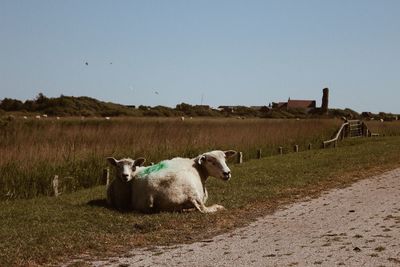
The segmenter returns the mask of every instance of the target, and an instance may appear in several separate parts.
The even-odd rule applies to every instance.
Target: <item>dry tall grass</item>
[[[366,123],[370,131],[374,133],[378,133],[382,135],[389,136],[396,136],[400,135],[400,121],[391,121],[387,122],[373,121],[366,122]]]
[[[71,177],[72,189],[92,186],[101,183],[101,171],[106,165],[104,158],[108,156],[123,157],[134,157],[144,156],[149,163],[176,156],[192,157],[202,152],[214,149],[234,149],[244,152],[245,157],[250,158],[255,157],[257,148],[262,148],[264,156],[275,154],[279,146],[284,146],[287,152],[295,144],[305,147],[309,143],[319,146],[322,140],[330,138],[341,122],[336,120],[273,120],[253,119],[247,120],[225,119],[196,119],[183,121],[176,119],[121,118],[108,121],[92,119],[83,121],[76,119],[60,121],[50,119],[41,121],[14,121],[0,128],[0,199],[9,198],[28,198],[40,195],[52,195],[51,180],[56,173],[61,177]]]

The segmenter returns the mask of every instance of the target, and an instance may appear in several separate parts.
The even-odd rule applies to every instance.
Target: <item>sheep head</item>
[[[144,164],[145,160],[144,158],[139,158],[135,160],[133,160],[129,158],[125,158],[118,160],[112,157],[107,157],[107,161],[116,168],[116,171],[117,179],[121,179],[121,181],[128,182],[132,180],[135,174],[136,168],[141,166]]]
[[[216,150],[216,151],[207,152],[197,157],[197,163],[203,167],[207,171],[208,175],[217,178],[227,181],[231,178],[231,171],[226,163],[226,159],[232,157],[236,155],[236,151],[231,150],[225,151]]]

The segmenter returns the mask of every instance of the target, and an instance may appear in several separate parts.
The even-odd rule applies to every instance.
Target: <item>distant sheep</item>
[[[155,165],[147,167],[139,167],[132,183],[132,209],[143,212],[174,211],[180,211],[184,209],[190,209],[194,208],[203,213],[211,213],[223,209],[224,207],[216,204],[209,207],[204,206],[208,196],[205,186],[206,179],[211,176],[227,181],[231,178],[231,172],[225,162],[226,158],[232,157],[237,153],[231,150],[229,151],[213,151],[202,154],[193,159],[185,158],[177,158],[163,161]]]
[[[110,164],[116,168],[116,177],[111,182],[107,189],[107,202],[109,206],[121,211],[126,211],[131,209],[131,205],[132,191],[131,187],[133,176],[138,166],[142,166],[145,161],[145,158],[139,158],[135,160],[128,158],[117,160],[112,157],[107,158],[107,160]]]

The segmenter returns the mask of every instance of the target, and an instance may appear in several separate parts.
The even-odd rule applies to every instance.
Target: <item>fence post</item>
[[[263,150],[259,149],[257,151],[257,159],[261,159],[262,155],[262,151]]]
[[[300,146],[296,145],[294,147],[294,152],[297,152],[295,153],[299,152],[299,147]]]
[[[105,168],[104,170],[103,168],[103,183],[105,182],[107,188],[109,186],[110,182],[110,170],[109,168]]]
[[[312,150],[312,145],[313,144],[309,143],[308,148],[308,150]]]
[[[282,155],[283,155],[283,147],[279,147],[279,154]]]
[[[243,162],[243,153],[241,152],[240,151],[237,155],[237,162],[238,164],[242,164]]]
[[[55,175],[53,179],[52,184],[55,198],[56,196],[57,198],[60,194],[59,189],[59,179],[58,175]]]

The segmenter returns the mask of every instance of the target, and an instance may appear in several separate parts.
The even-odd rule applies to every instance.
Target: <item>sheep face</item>
[[[230,150],[228,151],[213,151],[205,153],[199,157],[199,165],[202,165],[207,171],[209,175],[226,181],[230,179],[231,177],[231,171],[227,165],[226,163],[226,159],[232,157],[236,154],[236,151]]]
[[[132,180],[135,174],[136,168],[136,167],[141,166],[144,164],[145,160],[144,158],[139,158],[135,160],[129,159],[131,158],[126,158],[118,160],[112,157],[108,157],[110,158],[107,158],[108,162],[116,168],[116,172],[117,178],[124,182],[128,182]]]

